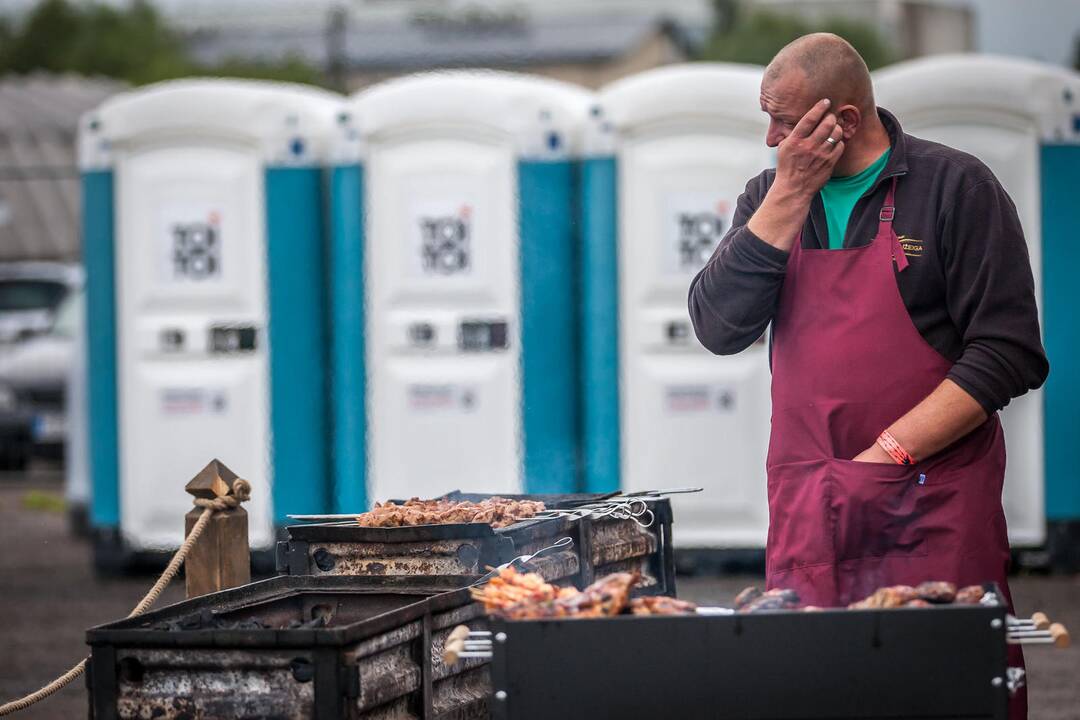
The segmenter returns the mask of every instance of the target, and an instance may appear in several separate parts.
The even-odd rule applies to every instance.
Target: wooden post
[[[239,506],[233,509],[215,512],[185,561],[186,595],[190,598],[245,584],[250,582],[250,551],[248,537],[248,518],[245,508]],[[239,477],[215,458],[187,484],[186,490],[195,497],[211,499],[233,494],[232,484]],[[185,515],[185,538],[202,513],[204,508],[195,507]]]

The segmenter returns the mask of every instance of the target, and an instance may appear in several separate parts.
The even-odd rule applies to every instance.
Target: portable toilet
[[[90,443],[92,493],[91,512],[99,567],[115,567],[137,553],[177,547],[183,538],[182,516],[192,505],[183,485],[215,457],[252,484],[249,539],[253,548],[268,549],[286,513],[326,512],[330,487],[326,470],[326,357],[322,161],[326,143],[344,98],[305,86],[220,80],[187,80],[159,84],[116,96],[82,118],[80,143],[87,284]]]
[[[672,498],[678,521],[677,543],[683,548],[764,548],[768,525],[765,467],[771,412],[768,350],[764,336],[743,352],[729,357],[715,357],[697,342],[687,311],[688,286],[731,226],[736,202],[749,180],[774,163],[774,153],[764,144],[768,120],[758,105],[761,67],[701,63],[657,69],[621,80],[603,89],[587,133],[582,173],[583,362],[585,485],[591,491],[632,491],[671,486],[700,486],[703,494]]]
[[[1011,543],[1021,546],[1037,546],[1047,541],[1046,520],[1080,522],[1080,473],[1073,457],[1075,428],[1080,426],[1080,328],[1074,315],[1079,296],[1071,272],[1080,256],[1071,214],[1080,192],[1080,75],[1055,66],[1023,60],[989,56],[961,55],[935,57],[894,65],[873,75],[878,104],[896,114],[906,132],[974,154],[992,170],[1015,203],[1028,244],[1044,338],[1052,369],[1045,387],[1012,401],[1001,414],[1008,454],[1004,502]]]
[[[332,289],[334,436],[333,463],[338,511],[365,509],[370,501],[413,496],[431,497],[457,488],[498,493],[575,491],[578,473],[574,187],[577,136],[591,100],[588,92],[552,81],[501,73],[460,71],[417,75],[385,83],[355,95],[339,137],[355,151],[332,169]]]

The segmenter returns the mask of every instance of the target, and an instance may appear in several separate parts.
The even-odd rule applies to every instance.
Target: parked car
[[[0,264],[0,354],[24,340],[49,331],[54,322],[57,309],[72,288],[81,284],[82,270],[76,265],[50,262],[19,262]]]
[[[65,394],[73,358],[75,333],[82,318],[83,293],[80,289],[67,293],[57,309],[50,328],[44,332],[26,336],[0,354],[0,463],[14,470],[23,469],[31,455],[60,459],[63,455],[67,431]]]
[[[32,417],[27,411],[20,409],[15,389],[0,381],[0,471],[21,471],[26,467],[32,450]]]

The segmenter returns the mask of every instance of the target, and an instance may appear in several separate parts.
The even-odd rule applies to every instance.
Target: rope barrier
[[[203,508],[203,511],[180,547],[154,585],[128,615],[128,619],[143,614],[151,607],[178,572],[187,556],[214,513],[235,508],[250,498],[251,486],[246,480],[236,479],[232,487],[233,495],[224,496],[211,499],[201,498],[194,498],[194,506]],[[0,705],[0,717],[24,710],[54,694],[82,675],[85,671],[89,656],[59,677],[37,691],[16,700]]]

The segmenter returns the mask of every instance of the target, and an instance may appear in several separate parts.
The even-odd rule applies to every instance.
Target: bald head
[[[767,66],[763,80],[763,88],[780,82],[797,83],[809,99],[830,98],[834,108],[847,104],[854,105],[865,115],[872,115],[875,107],[871,79],[867,65],[855,49],[845,39],[830,33],[815,33],[800,37],[783,48]]]

